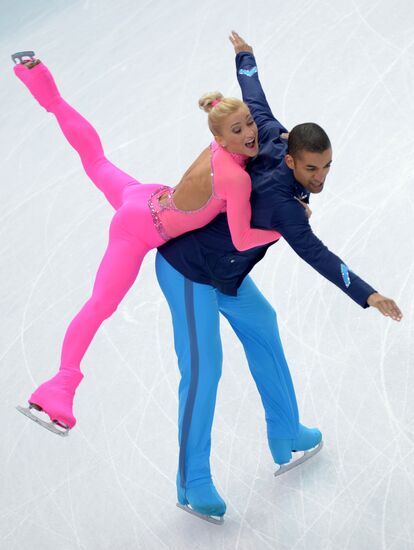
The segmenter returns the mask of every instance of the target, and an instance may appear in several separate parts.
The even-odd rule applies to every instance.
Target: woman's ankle
[[[31,69],[37,65],[41,63],[42,62],[38,59],[34,59],[36,60],[31,60],[25,61],[21,64],[25,65],[28,69]]]

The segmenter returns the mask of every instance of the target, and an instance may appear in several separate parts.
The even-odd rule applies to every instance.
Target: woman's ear
[[[215,136],[214,137],[215,140],[221,147],[226,148],[227,144],[224,139],[223,137],[217,135]]]

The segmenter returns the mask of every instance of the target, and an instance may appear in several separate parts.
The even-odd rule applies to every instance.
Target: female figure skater
[[[242,101],[234,98],[225,98],[219,93],[207,94],[200,99],[199,106],[208,112],[208,123],[215,139],[196,159],[175,188],[159,184],[142,184],[115,166],[106,158],[97,131],[61,97],[51,74],[45,65],[33,57],[26,63],[20,53],[13,55],[20,61],[14,68],[15,73],[41,105],[55,116],[68,142],[79,154],[86,173],[116,210],[109,229],[109,242],[97,273],[91,296],[69,325],[63,341],[60,369],[56,375],[36,389],[29,399],[29,408],[17,407],[24,414],[58,435],[67,435],[76,422],[72,411],[74,394],[83,377],[79,365],[100,324],[113,313],[137,277],[143,258],[148,251],[183,233],[205,225],[221,212],[226,211],[234,245],[239,251],[278,240],[281,235],[275,231],[250,228],[251,210],[250,204],[251,180],[244,168],[248,158],[256,155],[258,151],[257,128],[248,108]],[[50,417],[51,423],[43,421],[31,413],[32,408],[43,411]]]

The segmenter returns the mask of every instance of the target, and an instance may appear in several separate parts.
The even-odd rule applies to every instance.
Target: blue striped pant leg
[[[179,443],[180,447],[178,483],[189,489],[211,481],[210,463],[211,433],[218,385],[222,367],[222,351],[219,328],[219,315],[216,291],[213,287],[188,280],[177,271],[158,253],[156,259],[156,268],[158,281],[170,307],[174,332],[174,342],[181,378],[179,389]]]
[[[288,365],[283,350],[278,328],[276,313],[248,275],[238,290],[237,296],[228,296],[217,292],[220,312],[226,317],[243,345],[251,373],[257,386],[264,407],[268,438],[293,438],[297,436],[299,427],[299,418],[296,397]]]

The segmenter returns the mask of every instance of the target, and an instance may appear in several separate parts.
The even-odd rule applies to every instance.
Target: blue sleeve
[[[258,71],[254,55],[248,52],[241,52],[236,55],[236,61],[237,77],[242,93],[243,101],[248,105],[252,115],[259,129],[263,130],[265,126],[269,126],[280,133],[287,132],[287,130],[274,116],[270,108],[258,77]]]
[[[313,232],[303,208],[294,198],[287,198],[274,208],[275,215],[271,226],[280,232],[284,238],[297,254],[319,273],[334,284],[358,304],[364,308],[368,307],[367,300],[369,296],[376,291],[348,268],[344,261],[329,250]]]

